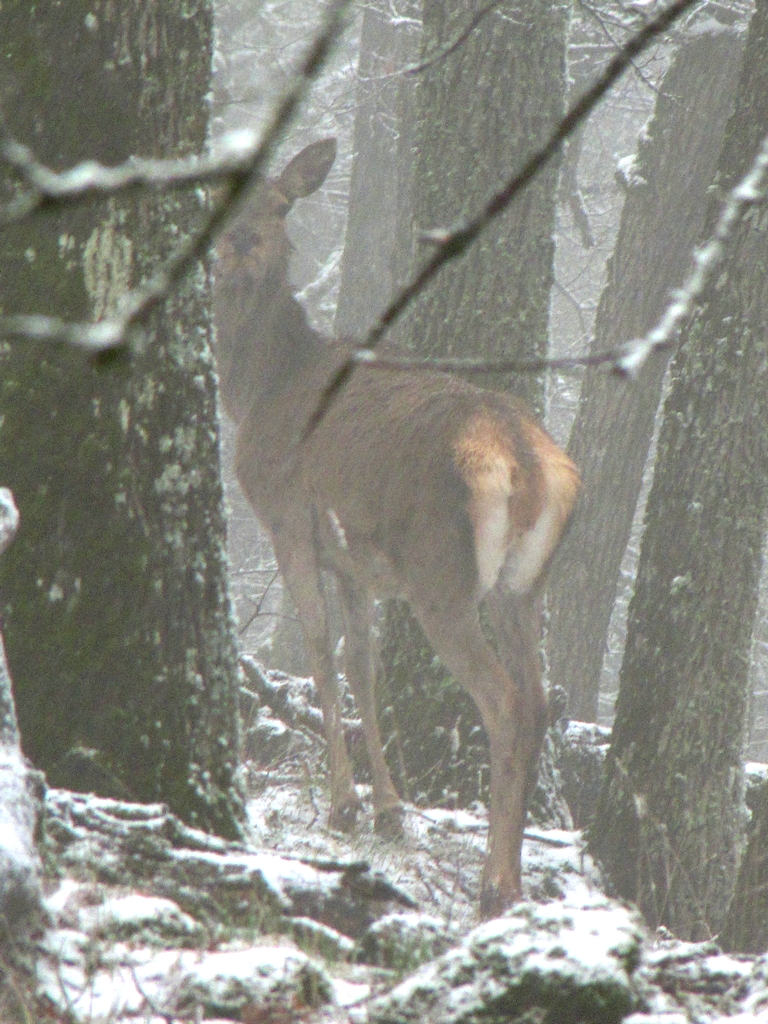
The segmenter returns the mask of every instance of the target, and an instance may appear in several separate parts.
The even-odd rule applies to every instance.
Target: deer
[[[319,397],[350,358],[352,342],[327,338],[312,327],[288,280],[290,244],[285,221],[294,203],[319,189],[335,159],[335,139],[325,139],[305,147],[277,177],[260,180],[242,217],[217,242],[215,305],[220,392],[224,410],[236,423],[235,472],[240,485],[271,540],[279,569],[296,606],[323,715],[330,775],[330,828],[351,832],[361,807],[343,734],[340,692],[331,646],[320,572],[334,575],[342,608],[346,676],[360,716],[371,773],[375,830],[394,837],[402,832],[403,806],[384,758],[375,704],[374,600],[405,596],[440,660],[474,699],[489,739],[491,769],[488,843],[481,881],[480,915],[493,917],[521,898],[521,856],[527,799],[534,784],[547,721],[540,649],[542,588],[548,566],[573,509],[579,485],[577,468],[520,401],[506,394],[480,388],[459,377],[420,369],[394,372],[359,365],[317,419]],[[481,629],[479,603],[496,584],[514,594],[520,641],[514,673],[508,674]]]

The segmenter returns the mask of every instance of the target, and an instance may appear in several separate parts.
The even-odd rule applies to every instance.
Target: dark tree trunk
[[[597,315],[593,351],[602,351],[643,334],[654,325],[675,283],[679,283],[703,224],[706,207],[704,197],[715,172],[726,121],[731,111],[743,44],[743,33],[723,30],[716,34],[699,36],[683,44],[662,83],[655,113],[642,139],[622,215],[621,225]],[[623,386],[601,368],[586,371],[568,451],[582,473],[583,489],[577,511],[555,565],[547,592],[554,627],[547,644],[551,680],[569,692],[569,716],[583,721],[597,720],[600,676],[621,565],[636,508],[667,362],[667,354],[658,354],[636,381]]]
[[[42,867],[35,844],[39,828],[44,788],[41,774],[30,767],[23,757],[12,691],[3,642],[0,635],[0,947],[3,951],[0,961],[0,992],[5,991],[13,1003],[12,987],[4,975],[13,971],[7,960],[10,948],[17,947],[40,927],[43,919],[41,875]],[[18,525],[18,513],[11,492],[6,488],[0,488],[0,558],[13,541]],[[0,994],[0,1019],[8,1012],[8,1007]]]
[[[237,765],[236,687],[237,665],[227,592],[223,518],[205,267],[201,266],[149,325],[128,355],[108,361],[88,361],[78,352],[16,341],[2,350],[0,481],[13,489],[22,516],[19,536],[0,566],[4,628],[24,750],[55,784],[100,788],[146,800],[163,800],[186,821],[233,836],[243,809],[233,782]],[[88,158],[116,164],[131,155],[168,156],[198,151],[205,145],[212,36],[211,5],[205,0],[161,4],[142,0],[98,7],[74,0],[60,5],[4,4],[0,13],[3,54],[0,69],[0,100],[9,130],[54,169]],[[4,231],[0,294],[5,312],[46,313],[83,321],[111,313],[120,294],[164,259],[200,214],[200,198],[191,192],[112,198],[38,218]]]
[[[474,212],[541,143],[562,114],[564,99],[564,8],[548,4],[503,4],[485,16],[463,44],[448,54],[443,54],[483,5],[474,0],[448,5],[434,0],[424,3],[424,58],[435,58],[418,78],[413,135],[415,159],[413,230],[447,228]],[[456,265],[447,265],[410,312],[397,338],[421,355],[518,356],[541,354],[546,350],[549,294],[552,280],[554,216],[558,166],[550,165]],[[486,795],[488,758],[486,743],[473,702],[455,684],[434,657],[405,604],[388,605],[383,631],[384,677],[414,795],[431,801],[466,802]],[[544,395],[540,378],[518,377],[483,381],[491,386],[512,388],[540,411]],[[504,594],[489,595],[489,619],[498,621],[507,617]],[[501,640],[501,660],[510,660]]]
[[[508,2],[490,12],[456,51],[436,59],[420,76],[416,105],[415,152],[414,231],[446,229],[474,212],[543,141],[564,111],[564,8],[538,2],[522,7]],[[503,215],[499,216],[464,258],[444,267],[407,319],[411,346],[422,355],[514,356],[541,355],[546,351],[549,295],[552,279],[554,204],[558,172],[556,161],[546,167]],[[450,5],[428,0],[424,5],[424,56],[434,55],[449,45],[483,5],[472,0]],[[543,399],[542,381],[532,375],[511,375],[506,380],[490,379],[484,383],[511,388],[540,410]],[[417,263],[424,248],[416,248]]]
[[[768,309],[768,214],[762,205],[746,211],[706,297],[684,336],[673,366],[673,383],[665,407],[653,485],[649,498],[635,593],[630,606],[627,641],[612,741],[591,843],[621,896],[636,900],[651,924],[663,923],[684,939],[714,936],[724,923],[744,836],[743,780],[740,760],[745,736],[750,642],[760,575],[768,473],[768,374],[764,338]],[[720,196],[746,172],[768,127],[768,1],[759,0],[749,31],[735,112],[729,121],[706,226],[711,228],[719,210]]]
[[[741,861],[729,911],[725,924],[718,937],[718,941],[724,949],[746,953],[764,953],[768,948],[768,782],[754,790],[754,798],[748,800],[752,814],[748,843]]]

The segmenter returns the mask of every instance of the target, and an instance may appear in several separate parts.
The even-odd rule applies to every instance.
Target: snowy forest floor
[[[235,1020],[251,1024],[285,1024],[290,1021],[349,1022],[356,1024],[408,1021],[451,1022],[630,1022],[634,1024],[768,1020],[768,958],[724,955],[714,942],[691,944],[645,929],[636,911],[606,897],[579,832],[530,828],[523,850],[525,902],[500,919],[477,926],[476,905],[487,827],[482,808],[452,811],[408,807],[403,841],[391,842],[374,835],[368,813],[353,838],[327,829],[327,794],[314,751],[272,762],[269,769],[247,766],[249,836],[246,843],[229,843],[185,826],[161,805],[139,805],[58,790],[47,793],[45,853],[48,923],[35,942],[34,970],[0,1001],[0,1020],[51,1021],[72,1024],[162,1024]]]

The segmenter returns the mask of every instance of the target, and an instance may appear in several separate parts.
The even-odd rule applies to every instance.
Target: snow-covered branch
[[[134,187],[180,187],[222,179],[234,174],[247,172],[255,151],[255,137],[248,130],[229,133],[219,142],[211,153],[176,159],[144,159],[132,156],[122,165],[107,167],[95,161],[85,161],[65,171],[56,172],[37,161],[31,149],[6,135],[0,134],[0,161],[14,169],[26,187],[15,198],[0,206],[0,226],[25,219],[42,205],[49,209],[78,202],[84,197],[111,194]]]

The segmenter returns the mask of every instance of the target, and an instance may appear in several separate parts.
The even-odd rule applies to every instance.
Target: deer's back
[[[410,597],[427,582],[433,592],[443,587],[477,596],[492,586],[511,549],[517,553],[509,579],[510,586],[525,590],[548,558],[571,507],[576,487],[575,469],[517,400],[442,374],[357,369],[337,395],[308,439],[301,436],[324,385],[345,357],[344,350],[327,349],[284,393],[255,405],[241,431],[238,476],[248,475],[251,500],[264,523],[273,530],[308,529],[309,515],[326,564],[343,570],[365,568],[370,586],[383,593],[403,592]]]

